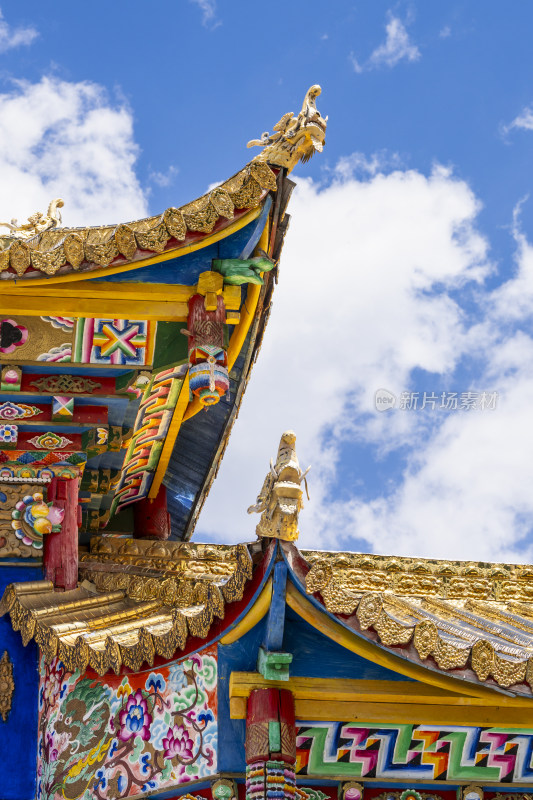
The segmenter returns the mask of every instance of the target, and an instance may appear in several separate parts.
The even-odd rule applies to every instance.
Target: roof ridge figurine
[[[321,152],[325,142],[325,135],[328,117],[323,118],[316,107],[316,99],[321,93],[321,87],[317,83],[309,88],[305,96],[301,110],[297,117],[293,117],[293,112],[286,113],[274,127],[272,135],[265,131],[260,138],[249,141],[246,147],[261,146],[265,149],[255,157],[254,161],[266,162],[270,164],[287,168],[289,173],[301,159],[304,163],[310,159],[316,151]]]
[[[28,239],[49,229],[58,227],[62,223],[62,218],[59,209],[64,206],[64,201],[60,198],[55,198],[49,204],[46,214],[38,211],[28,217],[28,222],[19,225],[16,218],[12,219],[10,223],[6,222],[0,222],[0,227],[7,227],[9,230],[9,235],[15,238],[24,239]]]
[[[299,536],[298,523],[299,512],[303,507],[301,482],[305,483],[308,499],[306,476],[309,471],[309,466],[305,472],[301,470],[295,448],[296,436],[293,431],[287,431],[282,434],[275,465],[270,460],[270,470],[265,479],[256,503],[248,508],[248,513],[261,513],[261,517],[256,528],[258,538],[267,537],[276,538],[288,541],[295,541]]]

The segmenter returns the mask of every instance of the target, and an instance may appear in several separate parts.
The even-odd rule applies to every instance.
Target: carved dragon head
[[[316,98],[321,94],[321,86],[313,85],[306,93],[300,113],[295,117],[291,111],[285,114],[273,129],[273,133],[264,132],[260,139],[248,141],[248,147],[261,146],[265,149],[253,159],[256,161],[266,162],[272,165],[284,167],[290,172],[300,160],[304,162],[308,161],[316,151],[321,151],[325,143],[325,138],[327,119],[322,117],[316,107]]]

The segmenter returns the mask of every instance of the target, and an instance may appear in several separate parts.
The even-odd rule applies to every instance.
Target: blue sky
[[[275,124],[285,111],[298,111],[307,87],[318,81],[324,88],[318,108],[330,117],[325,151],[295,171],[298,182],[274,310],[261,354],[217,481],[200,520],[196,538],[227,541],[252,539],[256,520],[246,516],[283,429],[295,428],[302,462],[313,464],[310,480],[311,499],[301,517],[302,543],[307,546],[461,558],[527,560],[533,557],[532,429],[533,387],[533,275],[532,224],[533,82],[530,37],[533,8],[524,3],[468,3],[304,2],[253,4],[239,0],[185,0],[153,3],[96,3],[3,4],[0,32],[0,219],[22,218],[60,194],[66,201],[63,217],[67,225],[122,221],[186,202],[238,170],[253,154],[244,145]],[[402,392],[434,393],[497,393],[496,409],[466,411],[438,408],[400,409]],[[396,395],[395,409],[378,413],[374,393],[382,388]]]

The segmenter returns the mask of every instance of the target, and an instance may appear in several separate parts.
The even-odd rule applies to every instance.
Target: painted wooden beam
[[[94,296],[93,297],[39,296],[24,294],[8,294],[3,290],[0,296],[0,314],[11,315],[41,316],[45,307],[49,315],[83,317],[107,317],[115,319],[138,319],[168,321],[186,321],[188,313],[188,306],[186,302],[176,301],[171,298],[167,301],[161,300],[152,300],[148,294],[144,299],[124,297],[123,298]]]
[[[186,303],[196,291],[196,286],[136,282],[78,281],[69,284],[33,285],[33,283],[21,283],[2,285],[1,290],[2,295],[33,297],[91,298],[128,299],[157,300],[168,302],[181,302]]]
[[[159,460],[147,498],[152,500],[157,496],[167,469],[172,453],[189,401],[189,375],[188,372],[184,379],[168,430],[161,452]]]
[[[531,729],[532,725],[530,712],[526,709],[516,708],[505,708],[505,714],[500,707],[480,707],[472,708],[410,704],[395,705],[372,703],[349,703],[300,700],[295,699],[295,714],[297,720],[352,722],[355,723],[398,724],[456,725],[489,727],[496,726]],[[230,714],[232,719],[246,719],[247,700],[243,698],[230,698]]]
[[[273,586],[272,602],[270,606],[267,624],[263,643],[265,651],[282,651],[285,620],[286,601],[285,597],[287,576],[287,567],[284,561],[277,561],[274,567]]]
[[[493,705],[478,697],[469,697],[415,682],[342,679],[329,679],[293,677],[286,681],[265,680],[259,673],[246,673],[232,672],[230,678],[230,712],[233,719],[246,719],[247,698],[253,690],[260,688],[285,688],[291,691],[295,699],[296,717],[301,720],[382,723],[407,723],[447,725],[513,726],[521,728],[533,728],[531,712],[533,702],[519,706],[501,708],[495,695]]]

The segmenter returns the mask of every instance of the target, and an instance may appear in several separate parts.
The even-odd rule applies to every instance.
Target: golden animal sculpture
[[[62,221],[60,210],[64,205],[64,201],[60,198],[56,198],[49,203],[47,213],[37,212],[28,217],[28,222],[19,225],[17,219],[12,219],[10,223],[6,222],[0,222],[0,227],[6,227],[10,230],[8,235],[20,239],[28,239],[47,230],[57,227]]]
[[[321,87],[313,84],[307,92],[300,112],[297,117],[293,116],[293,112],[287,112],[274,127],[272,135],[265,131],[260,138],[248,142],[247,147],[261,146],[265,149],[253,160],[259,162],[266,162],[273,165],[284,167],[290,172],[301,159],[305,163],[317,151],[322,151],[325,141],[325,135],[328,117],[322,118],[316,107],[316,99],[321,93]]]
[[[248,513],[261,513],[261,517],[256,528],[257,537],[268,537],[281,539],[287,541],[293,541],[297,539],[299,534],[298,525],[298,517],[303,504],[302,498],[303,494],[302,481],[307,485],[305,478],[310,468],[302,472],[295,449],[296,436],[291,430],[282,434],[275,466],[271,459],[270,470],[265,479],[256,503],[248,508]]]

